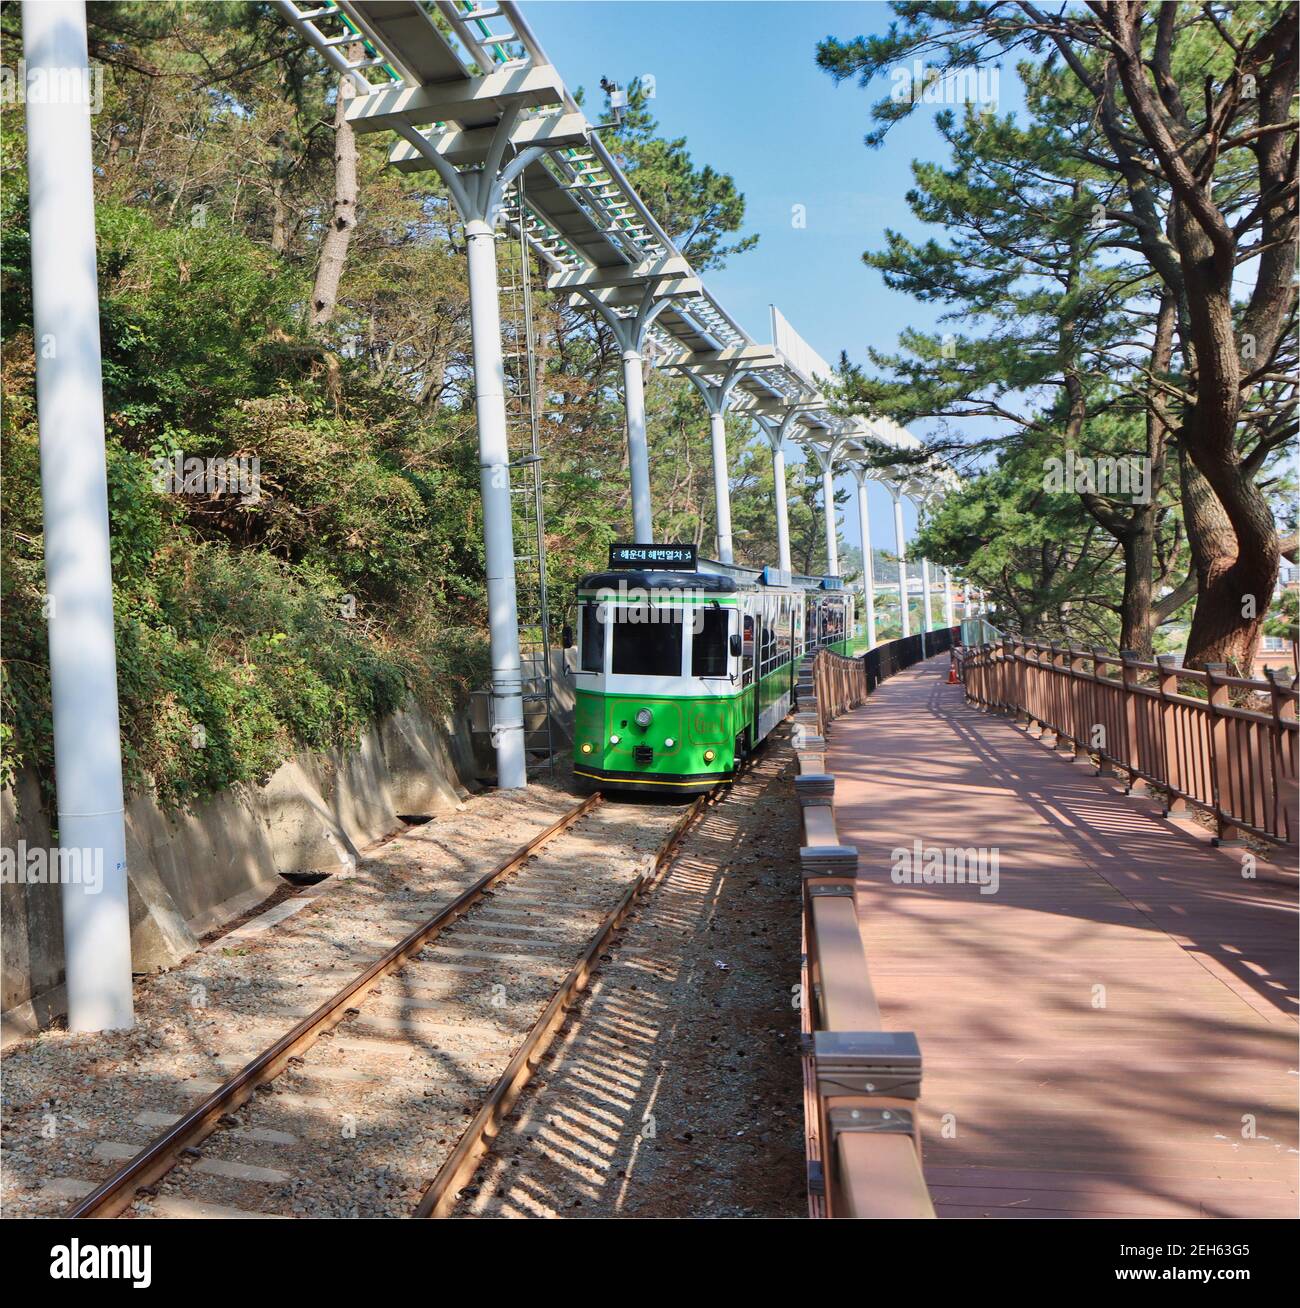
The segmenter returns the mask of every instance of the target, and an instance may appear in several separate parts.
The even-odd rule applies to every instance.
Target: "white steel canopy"
[[[436,171],[466,227],[492,664],[493,737],[501,786],[526,785],[514,563],[494,230],[504,219],[548,270],[548,289],[578,298],[600,314],[618,341],[623,356],[633,520],[638,537],[652,540],[649,464],[641,374],[643,344],[650,343],[657,364],[691,378],[710,411],[719,558],[732,562],[725,412],[728,406],[757,420],[773,442],[774,464],[779,464],[777,519],[784,526],[784,477],[779,442],[795,428],[824,471],[828,557],[835,571],[833,488],[836,464],[868,466],[870,476],[913,483],[927,479],[918,441],[895,423],[836,413],[815,373],[831,373],[774,311],[773,334],[797,343],[798,367],[777,344],[759,345],[718,304],[627,179],[511,0],[492,5],[414,0],[326,0],[313,6],[277,0],[279,12],[357,92],[346,113],[357,132],[390,131],[398,137],[389,159],[401,171]],[[911,453],[894,473],[880,455],[892,448]],[[778,534],[788,556],[788,529]]]
[[[412,0],[334,0],[311,6],[280,0],[280,11],[338,70],[352,76],[359,92],[347,114],[357,131],[391,130],[402,136],[389,156],[395,166],[408,172],[436,167],[430,155],[462,175],[501,162],[491,158],[503,121],[509,116],[508,152],[539,151],[522,170],[528,241],[549,270],[548,290],[571,290],[603,305],[605,318],[636,319],[645,290],[666,302],[646,325],[658,365],[712,381],[735,369],[733,410],[753,416],[783,418],[791,405],[798,405],[801,443],[835,451],[845,461],[879,454],[883,447],[917,450],[920,442],[892,421],[835,414],[805,354],[795,364],[777,345],[759,345],[737,324],[697,277],[620,169],[514,2],[478,5]],[[364,40],[365,56],[350,62],[344,52]]]

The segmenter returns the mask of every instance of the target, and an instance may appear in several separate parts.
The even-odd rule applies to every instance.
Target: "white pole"
[[[650,477],[642,364],[642,356],[638,350],[628,349],[623,352],[624,388],[632,504],[634,540],[639,543],[650,543],[654,541],[652,519]]]
[[[827,571],[830,576],[839,576],[838,547],[838,534],[836,518],[833,463],[828,460],[823,466],[822,474],[827,562]]]
[[[892,490],[896,546],[899,573],[898,582],[900,596],[901,618],[901,634],[905,637],[911,634],[906,571],[906,543],[901,495]]]
[[[90,123],[90,86],[84,4],[79,0],[48,0],[22,6],[23,45],[28,74],[43,73],[46,87],[61,90],[26,105],[32,277],[55,769],[68,1022],[72,1032],[128,1028],[133,1025],[131,950],[107,496]],[[73,94],[71,72],[83,73],[81,95]]]
[[[775,494],[778,559],[778,566],[783,572],[793,572],[790,542],[785,457],[779,432],[772,440],[772,457]]]
[[[973,588],[968,579],[964,579],[963,583],[965,614],[965,618],[970,619],[974,617],[974,595]]]
[[[931,630],[933,625],[932,614],[930,565],[927,558],[923,557],[921,561],[923,596],[922,651],[924,656],[928,656],[928,634]]]
[[[710,413],[711,441],[714,480],[718,554],[720,563],[730,564],[734,562],[733,553],[729,479],[726,438],[725,410],[721,407]]]
[[[874,591],[874,573],[867,490],[867,477],[857,474],[857,499],[864,568],[863,578],[868,649],[874,648],[877,642]]]
[[[485,559],[492,672],[493,743],[496,751],[498,787],[523,788],[527,784],[522,705],[522,676],[519,646],[503,360],[500,329],[495,234],[491,224],[479,218],[466,223],[467,248],[481,487],[484,519]]]
[[[945,626],[950,629],[955,625],[954,616],[954,599],[951,570],[945,566],[943,570],[944,586],[944,604]]]

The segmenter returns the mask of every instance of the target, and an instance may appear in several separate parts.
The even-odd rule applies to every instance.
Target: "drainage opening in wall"
[[[313,870],[307,871],[283,872],[279,874],[282,880],[295,887],[303,887],[317,884],[329,878],[332,874],[328,872]]]

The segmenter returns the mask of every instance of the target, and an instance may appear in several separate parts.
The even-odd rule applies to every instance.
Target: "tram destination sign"
[[[612,544],[609,548],[609,569],[697,570],[697,547],[693,544]]]

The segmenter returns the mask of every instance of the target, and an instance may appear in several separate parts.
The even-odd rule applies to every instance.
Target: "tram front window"
[[[582,671],[600,673],[603,669],[605,627],[601,612],[602,606],[597,603],[587,602],[582,607],[581,636],[581,657],[580,666]]]
[[[729,611],[724,609],[706,609],[697,615],[697,624],[693,633],[691,664],[691,676],[697,678],[719,678],[728,676],[728,655]]]
[[[627,608],[617,610],[614,617],[612,660],[612,673],[619,675],[646,676],[681,676],[682,646],[684,625],[681,613],[661,609]]]

